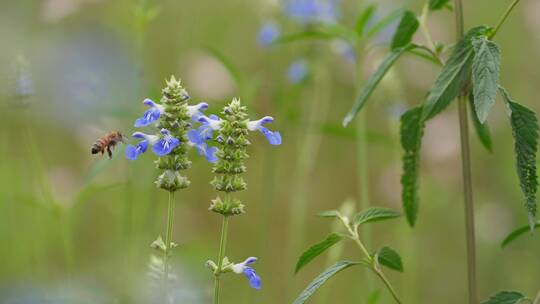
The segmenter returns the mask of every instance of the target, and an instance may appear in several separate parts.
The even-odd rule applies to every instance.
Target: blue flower
[[[158,136],[145,134],[141,132],[134,132],[131,136],[135,138],[142,139],[136,146],[128,145],[125,151],[125,155],[127,159],[132,160],[136,160],[139,156],[147,151],[149,145],[153,145],[158,142],[159,138]]]
[[[281,34],[281,31],[278,25],[274,22],[269,21],[263,24],[258,33],[258,43],[263,47],[267,47],[273,43],[276,39],[278,39]]]
[[[188,106],[188,114],[192,119],[194,121],[199,121],[199,118],[204,114],[201,112],[207,109],[208,109],[208,104],[203,102],[200,103],[192,106]]]
[[[218,116],[214,115],[210,115],[209,117],[204,115],[203,115],[199,117],[199,122],[203,123],[202,124],[207,126],[213,130],[219,130],[221,126],[222,122],[220,118]]]
[[[273,118],[269,116],[266,116],[261,119],[254,121],[248,121],[247,126],[248,130],[253,131],[259,130],[266,138],[271,145],[280,145],[282,141],[280,133],[277,131],[271,131],[262,125],[273,122]]]
[[[217,149],[216,147],[212,147],[208,146],[206,142],[202,142],[204,143],[196,144],[195,146],[199,155],[204,156],[208,162],[213,163],[215,163],[218,159],[216,155]]]
[[[285,7],[285,11],[291,18],[300,23],[304,24],[309,23],[320,22],[333,23],[337,21],[338,17],[337,4],[337,0],[288,0]]]
[[[21,97],[27,97],[33,94],[34,92],[33,82],[31,76],[30,78],[30,74],[26,72],[22,72],[19,76],[16,81],[16,94]]]
[[[251,288],[253,288],[259,290],[261,287],[261,279],[256,273],[254,269],[246,265],[249,265],[257,261],[257,257],[248,257],[244,262],[232,265],[232,269],[234,273],[239,274],[240,274],[244,273],[249,282]]]
[[[287,71],[287,77],[289,82],[293,84],[299,83],[300,82],[304,80],[307,76],[309,71],[309,67],[307,62],[302,59],[298,59],[300,60],[295,60],[289,67]]]
[[[135,160],[139,157],[138,156],[146,152],[146,151],[148,147],[148,141],[146,140],[141,140],[136,146],[130,145],[129,144],[126,148],[125,153],[126,158],[130,160]]]
[[[162,134],[162,138],[157,141],[153,146],[153,151],[156,155],[160,156],[164,156],[168,154],[175,148],[180,144],[180,140],[172,136],[169,131],[165,129],[161,129],[160,133]]]
[[[158,120],[161,114],[164,110],[164,107],[155,103],[150,99],[145,99],[142,103],[150,107],[143,115],[142,117],[138,118],[135,122],[135,127],[142,127],[150,125],[153,122]]]

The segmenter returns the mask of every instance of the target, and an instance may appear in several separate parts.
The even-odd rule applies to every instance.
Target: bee
[[[107,151],[109,158],[112,158],[112,153],[111,149],[115,147],[119,143],[124,141],[124,136],[118,131],[112,131],[105,134],[95,141],[91,148],[91,153],[94,154],[101,152],[102,155]]]

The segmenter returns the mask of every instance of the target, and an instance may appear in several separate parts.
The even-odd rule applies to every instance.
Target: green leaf
[[[347,126],[356,116],[387,72],[402,54],[416,47],[415,45],[409,44],[405,46],[394,50],[383,60],[383,61],[379,66],[376,71],[369,79],[365,87],[361,91],[354,103],[351,109],[345,117],[343,121],[343,126]]]
[[[410,43],[419,26],[419,22],[414,12],[408,11],[404,11],[403,15],[396,31],[393,37],[391,45],[392,50],[402,47]]]
[[[424,132],[424,123],[421,119],[422,107],[417,107],[411,109],[402,115],[401,119],[400,134],[400,139],[402,147],[404,151],[403,160],[403,172],[401,177],[402,191],[402,197],[403,207],[408,222],[410,226],[414,226],[417,217],[419,201],[418,196],[418,176],[420,157],[421,140]]]
[[[429,9],[432,10],[439,10],[449,6],[450,5],[449,2],[451,0],[430,0],[429,3]]]
[[[472,43],[472,39],[484,34],[487,30],[486,26],[482,26],[471,29],[457,45],[447,62],[443,67],[424,104],[422,115],[422,120],[432,118],[446,108],[450,103],[454,99],[461,93],[463,87],[467,82],[469,78],[474,53]]]
[[[375,222],[400,217],[401,215],[400,213],[391,209],[378,207],[371,207],[357,214],[354,218],[353,222],[356,226],[371,222]]]
[[[327,238],[320,242],[312,246],[303,253],[299,259],[296,265],[295,270],[295,275],[302,268],[322,253],[337,243],[342,240],[342,237],[332,232]]]
[[[307,286],[293,303],[294,304],[301,304],[306,302],[326,281],[339,272],[349,267],[361,264],[364,264],[361,262],[341,261],[328,268],[318,276]]]
[[[481,123],[478,118],[474,104],[474,98],[473,94],[469,94],[469,98],[471,110],[471,118],[473,122],[477,136],[484,147],[490,152],[492,152],[492,141],[490,131],[487,122]]]
[[[502,291],[500,292],[499,292],[495,295],[490,297],[489,300],[482,302],[482,304],[517,304],[521,302],[526,299],[528,298],[519,292],[515,291]]]
[[[340,212],[336,210],[332,210],[328,211],[324,211],[318,214],[319,216],[324,217],[331,217],[340,218],[342,216]]]
[[[393,249],[387,246],[386,246],[377,252],[377,257],[379,264],[380,264],[389,268],[390,269],[395,270],[401,272],[403,272],[403,266],[401,258],[399,254]]]
[[[376,8],[374,4],[370,4],[364,9],[358,17],[356,21],[356,25],[355,30],[359,37],[363,37],[365,30],[366,26],[373,16]]]
[[[525,197],[525,204],[528,214],[531,231],[534,229],[536,209],[536,196],[538,184],[536,161],[536,157],[538,146],[538,132],[539,128],[537,118],[534,112],[512,100],[505,88],[499,87],[503,99],[507,104],[511,112],[510,116],[512,131],[515,143],[514,147],[517,160],[516,162],[518,175],[521,189]]]
[[[472,69],[474,103],[478,118],[481,123],[485,122],[490,111],[495,102],[497,93],[497,87],[499,82],[500,62],[500,50],[497,44],[489,40],[485,37],[481,37],[481,38],[473,40],[472,44],[475,52]]]
[[[530,225],[525,225],[525,226],[518,228],[513,231],[505,238],[501,244],[502,249],[503,248],[525,233],[530,231]],[[537,221],[534,226],[534,229],[540,227],[540,221]]]

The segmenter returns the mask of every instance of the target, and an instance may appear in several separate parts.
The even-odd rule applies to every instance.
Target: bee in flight
[[[118,131],[112,131],[107,133],[102,136],[92,145],[91,149],[91,153],[94,154],[101,153],[102,155],[107,151],[109,158],[112,158],[112,153],[111,149],[115,147],[119,143],[124,141],[124,136]]]

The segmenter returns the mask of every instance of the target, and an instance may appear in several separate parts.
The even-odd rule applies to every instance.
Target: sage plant
[[[151,147],[154,154],[158,156],[155,162],[157,168],[161,173],[154,182],[158,188],[165,190],[169,193],[166,232],[164,241],[161,235],[150,245],[162,253],[162,273],[164,292],[164,297],[168,300],[168,284],[170,268],[169,260],[172,254],[172,249],[178,246],[173,241],[174,210],[175,204],[175,194],[178,190],[187,188],[191,183],[186,176],[182,175],[182,171],[190,168],[191,162],[188,157],[188,150],[190,146],[200,146],[189,142],[187,134],[192,128],[192,120],[197,119],[202,115],[201,111],[206,110],[208,106],[205,102],[190,106],[187,102],[190,98],[189,94],[175,77],[171,76],[162,92],[160,104],[146,98],[143,102],[149,108],[140,118],[136,119],[134,126],[138,128],[147,127],[151,130],[150,134],[137,131],[131,136],[139,140],[136,145],[128,145],[125,151],[126,159],[135,160]]]
[[[218,195],[212,202],[209,209],[214,212],[223,216],[219,253],[216,261],[208,260],[207,265],[215,277],[214,290],[214,303],[219,303],[220,295],[220,278],[222,274],[229,273],[244,274],[248,280],[251,287],[257,289],[261,289],[261,279],[250,265],[256,261],[257,257],[250,257],[239,263],[233,263],[225,256],[227,243],[229,219],[234,216],[245,214],[245,206],[243,202],[232,194],[246,189],[247,185],[242,176],[246,169],[243,161],[248,157],[247,148],[250,144],[248,137],[249,131],[260,131],[266,138],[271,145],[281,145],[281,136],[279,132],[267,129],[264,125],[273,121],[272,117],[267,116],[255,121],[249,121],[246,107],[242,106],[239,99],[233,99],[222,111],[222,118],[215,115],[209,116],[200,116],[199,121],[203,124],[198,129],[190,132],[190,138],[198,143],[215,138],[218,145],[213,171],[216,175],[211,183],[217,191],[224,193],[223,195]]]
[[[524,195],[529,224],[531,231],[535,225],[537,181],[536,156],[538,141],[538,122],[534,112],[512,100],[499,81],[500,67],[500,48],[493,40],[519,0],[514,0],[503,14],[495,27],[480,25],[465,31],[463,5],[462,0],[455,0],[453,7],[456,22],[457,41],[454,47],[450,48],[440,43],[434,43],[426,23],[427,15],[432,11],[452,8],[452,3],[448,0],[428,0],[420,17],[410,11],[404,12],[392,42],[390,53],[371,77],[359,95],[343,122],[346,127],[361,110],[375,88],[395,62],[404,54],[408,53],[430,61],[442,68],[423,104],[413,108],[402,116],[401,142],[405,152],[403,157],[402,194],[403,206],[408,222],[412,227],[416,223],[419,206],[418,201],[418,177],[421,141],[426,122],[446,109],[454,99],[458,101],[459,124],[460,130],[464,197],[465,206],[468,282],[468,296],[470,304],[478,303],[477,287],[473,192],[469,140],[468,111],[470,110],[476,131],[482,143],[487,149],[491,151],[491,139],[487,125],[487,118],[499,92],[508,110],[515,144],[516,162],[520,186]],[[426,45],[415,44],[411,40],[420,27],[425,38]]]

